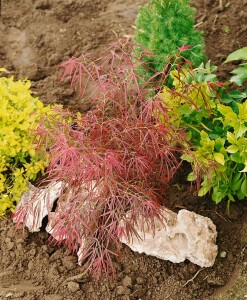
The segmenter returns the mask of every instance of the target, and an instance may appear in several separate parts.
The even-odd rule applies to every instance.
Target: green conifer
[[[142,55],[142,61],[146,63],[149,68],[152,68],[157,71],[162,71],[164,66],[171,55],[178,52],[178,48],[184,45],[190,46],[189,49],[182,53],[184,57],[190,60],[195,65],[199,65],[205,60],[203,35],[201,31],[197,31],[194,27],[195,15],[195,9],[191,7],[188,0],[150,0],[149,3],[140,8],[136,23],[136,30],[134,40],[141,46],[155,55],[152,56]],[[140,58],[143,51],[140,47],[135,47],[135,55]],[[152,75],[152,71],[148,71],[141,68],[141,73],[148,72]]]

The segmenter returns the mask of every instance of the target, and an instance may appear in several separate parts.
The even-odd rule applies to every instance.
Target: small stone
[[[58,269],[59,273],[62,273],[66,271],[67,269],[63,266],[58,266]]]
[[[34,262],[33,261],[29,261],[28,265],[28,269],[31,270],[34,268]]]
[[[47,253],[49,253],[48,248],[48,246],[46,245],[42,245],[41,247],[41,251]]]
[[[112,292],[115,288],[116,284],[113,282],[109,282],[109,287]]]
[[[123,286],[128,287],[132,286],[132,278],[128,276],[125,276],[122,281]]]
[[[185,271],[187,271],[192,275],[193,275],[197,272],[198,268],[196,265],[192,264],[190,264],[187,268],[187,270]]]
[[[57,64],[61,61],[61,57],[56,53],[55,53],[52,55],[51,56],[49,59],[49,62],[48,62],[50,66],[53,66]]]
[[[101,286],[100,292],[101,291],[103,293],[107,291],[107,289],[105,285]]]
[[[32,248],[34,249],[31,249],[28,253],[29,256],[35,256],[37,252],[36,248]]]
[[[137,9],[129,8],[131,9],[124,10],[123,12],[119,12],[118,15],[124,18],[125,18],[130,21],[135,20],[137,13]]]
[[[39,9],[44,10],[49,9],[51,5],[50,6],[49,0],[41,0],[37,1],[37,2],[35,6],[36,9]]]
[[[153,276],[151,280],[151,281],[153,285],[157,285],[158,281],[157,283],[157,278]]]
[[[124,269],[125,274],[130,274],[131,272],[131,267],[130,266],[126,266],[125,271]]]
[[[146,293],[146,289],[141,285],[135,285],[134,288],[134,293],[133,291],[132,295],[139,298],[143,297]]]
[[[225,285],[225,281],[220,277],[215,275],[216,274],[213,274],[209,276],[208,275],[207,280],[208,284],[212,286],[223,286]]]
[[[195,292],[199,287],[200,286],[196,283],[194,281],[191,285],[191,287]]]
[[[14,293],[8,293],[4,296],[7,298],[11,298],[13,294]]]
[[[18,299],[25,296],[26,294],[26,293],[22,291],[23,292],[20,292],[14,293],[14,299]]]
[[[11,238],[15,237],[14,236],[14,230],[11,228],[10,228],[7,233],[7,236]]]
[[[63,298],[63,296],[54,294],[49,294],[51,295],[46,295],[44,298],[44,300],[62,300]]]
[[[17,248],[16,246],[17,250],[17,254],[19,251],[21,253],[23,250],[23,245],[21,244],[17,244]]]
[[[36,63],[33,63],[26,66],[23,66],[23,67],[21,71],[21,75],[30,79],[31,80],[36,80],[37,78],[37,76],[39,72],[38,67]]]
[[[63,258],[62,261],[64,267],[68,270],[72,270],[76,268],[77,258],[73,256],[67,256]]]
[[[120,295],[124,295],[125,293],[125,287],[123,286],[118,286],[117,289],[117,294]]]
[[[59,271],[57,266],[56,265],[52,265],[49,271],[49,275],[50,274],[53,276],[59,275]]]
[[[80,290],[80,285],[76,282],[68,282],[67,287],[68,285],[68,289],[72,292],[75,292]]]
[[[94,288],[91,286],[86,290],[90,293],[93,293],[94,292]]]
[[[52,263],[52,261],[56,261],[61,258],[61,257],[63,254],[61,249],[57,250],[54,254],[52,254],[49,259]]]
[[[76,2],[73,0],[67,0],[66,4],[65,2],[65,7],[68,8],[74,4]]]
[[[11,240],[8,236],[6,239],[5,237],[5,242],[6,244],[11,242]]]
[[[173,273],[173,269],[171,265],[167,265],[166,271],[169,276],[171,276]]]
[[[139,284],[143,284],[144,283],[144,279],[141,277],[137,277],[136,279],[136,283]]]
[[[7,248],[9,251],[13,249],[14,247],[14,243],[12,242],[10,242],[6,244]]]
[[[220,256],[221,258],[225,258],[227,255],[226,251],[222,251],[221,253],[220,251]]]
[[[234,260],[233,254],[229,252],[227,256],[227,261],[231,262],[232,261]]]
[[[157,278],[160,277],[160,272],[157,272],[153,275]]]
[[[16,240],[16,244],[22,244],[26,241],[22,238],[20,238]]]

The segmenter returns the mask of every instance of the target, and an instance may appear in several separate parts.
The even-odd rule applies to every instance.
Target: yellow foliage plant
[[[0,77],[0,217],[4,217],[8,213],[14,211],[16,205],[20,199],[22,193],[28,190],[27,183],[36,179],[37,175],[44,170],[48,163],[48,156],[37,155],[35,148],[33,130],[36,129],[42,116],[50,110],[49,106],[45,107],[39,99],[32,96],[30,88],[30,81],[26,80],[22,80],[14,81],[13,77],[8,78],[4,77]],[[0,68],[0,72],[5,70]]]

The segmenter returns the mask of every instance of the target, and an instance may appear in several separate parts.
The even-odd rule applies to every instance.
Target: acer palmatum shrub
[[[57,210],[49,215],[49,226],[52,230],[52,235],[59,243],[64,242],[70,250],[80,252],[80,262],[98,278],[103,271],[108,276],[114,276],[114,267],[111,259],[118,255],[122,235],[130,240],[132,235],[136,235],[135,226],[140,219],[142,225],[155,230],[154,218],[162,218],[160,208],[166,194],[170,190],[168,184],[180,164],[178,158],[179,146],[184,140],[183,132],[176,129],[168,122],[163,121],[168,117],[158,97],[156,100],[149,98],[151,86],[149,82],[140,84],[132,57],[124,50],[126,45],[120,44],[107,50],[102,58],[92,61],[87,57],[72,58],[60,65],[63,73],[61,79],[70,76],[72,86],[77,85],[83,100],[88,85],[96,87],[91,95],[93,106],[91,110],[83,114],[72,114],[61,112],[64,116],[64,121],[56,121],[48,116],[43,119],[36,133],[36,142],[50,152],[50,163],[47,170],[46,182],[51,184],[60,181],[64,182],[63,193],[59,196]],[[27,215],[30,205],[21,207],[16,214],[19,224]],[[163,116],[162,122],[159,121],[161,112]]]

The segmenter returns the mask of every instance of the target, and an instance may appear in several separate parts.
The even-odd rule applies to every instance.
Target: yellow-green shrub
[[[48,161],[48,157],[38,156],[35,152],[35,146],[33,143],[33,131],[38,125],[40,119],[50,108],[44,107],[41,101],[37,98],[33,97],[30,88],[30,81],[24,80],[14,81],[13,77],[8,78],[4,77],[0,77],[0,217],[5,215],[8,212],[13,212],[16,205],[20,199],[21,194],[28,189],[27,184],[28,182],[36,179],[38,173],[44,171]]]

